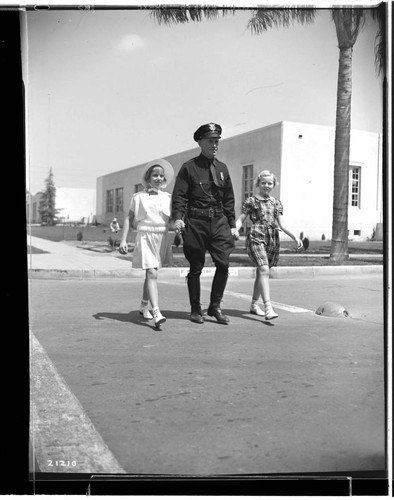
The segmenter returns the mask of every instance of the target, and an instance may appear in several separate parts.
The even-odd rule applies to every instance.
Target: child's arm
[[[236,222],[236,228],[239,232],[239,230],[242,226],[247,216],[247,214],[242,213],[238,218]]]
[[[119,247],[119,252],[123,254],[127,254],[128,249],[128,245],[126,240],[129,231],[134,219],[134,212],[130,210],[128,215],[125,219],[124,222],[123,231]]]
[[[294,240],[297,244],[298,249],[300,249],[303,245],[302,241],[289,229],[285,226],[284,221],[283,215],[278,215],[277,218],[278,225],[283,232],[285,233]]]

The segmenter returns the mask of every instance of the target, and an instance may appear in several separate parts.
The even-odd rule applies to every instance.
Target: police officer
[[[229,324],[229,319],[221,310],[220,305],[228,279],[229,257],[234,247],[234,240],[238,235],[235,225],[234,194],[231,180],[227,166],[216,158],[222,130],[220,125],[213,123],[209,123],[198,128],[193,137],[200,147],[201,151],[200,155],[183,164],[177,176],[172,197],[172,216],[175,221],[175,227],[177,231],[182,232],[183,240],[183,251],[190,265],[187,281],[191,310],[191,321],[197,323],[203,323],[204,319],[202,315],[200,299],[200,277],[205,261],[205,254],[208,250],[216,267],[211,291],[209,308],[207,314],[222,324]]]

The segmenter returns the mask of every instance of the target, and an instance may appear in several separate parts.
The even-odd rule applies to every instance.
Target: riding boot
[[[212,285],[210,300],[210,304],[207,313],[208,315],[216,318],[219,323],[224,324],[228,324],[230,321],[228,317],[221,311],[220,307],[220,303],[223,297],[225,288],[227,283],[228,275],[228,271],[223,272],[216,269]]]
[[[200,293],[201,295],[200,286],[200,275],[196,276],[189,273],[187,277],[188,290],[191,307],[191,314],[190,318],[192,322],[199,323],[203,323],[204,319],[202,315],[200,300]]]

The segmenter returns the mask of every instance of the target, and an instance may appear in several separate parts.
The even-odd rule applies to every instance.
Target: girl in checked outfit
[[[271,191],[278,184],[277,179],[270,171],[264,170],[258,175],[255,185],[260,192],[245,200],[242,207],[242,212],[235,225],[238,231],[248,215],[253,223],[246,240],[247,253],[256,266],[256,274],[250,311],[254,315],[265,316],[266,320],[277,319],[278,315],[273,309],[270,300],[269,275],[269,269],[278,263],[280,243],[278,227],[297,243],[298,249],[302,247],[302,241],[298,238],[284,225],[282,204],[279,199],[270,196]],[[263,300],[265,311],[261,309],[257,303],[261,295]]]
[[[134,194],[131,200],[128,217],[125,218],[122,237],[119,248],[120,253],[126,254],[128,247],[126,240],[130,227],[136,226],[137,233],[133,257],[133,268],[141,268],[146,270],[146,275],[143,287],[143,294],[139,313],[146,319],[153,319],[157,328],[167,319],[161,314],[158,303],[158,289],[157,284],[158,268],[172,264],[172,251],[168,231],[170,222],[171,206],[171,195],[161,190],[172,180],[174,173],[171,164],[163,158],[149,162],[143,169],[141,182],[144,186],[145,190]],[[148,301],[152,305],[152,315],[149,310]]]

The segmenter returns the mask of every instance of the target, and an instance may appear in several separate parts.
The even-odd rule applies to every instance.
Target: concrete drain
[[[337,303],[333,302],[326,302],[319,306],[315,312],[315,314],[320,315],[332,317],[349,317],[350,315],[346,309],[341,305]]]

